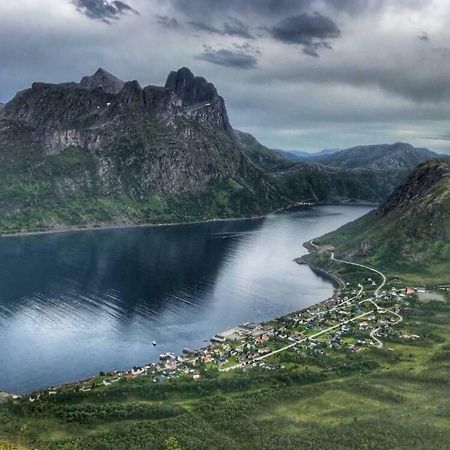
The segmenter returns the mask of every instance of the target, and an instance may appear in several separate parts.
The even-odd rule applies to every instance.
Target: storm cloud
[[[136,14],[140,14],[137,11],[127,4],[118,0],[111,1],[107,0],[73,0],[72,2],[78,11],[83,14],[92,19],[100,20],[106,23],[111,23],[111,20],[117,20],[119,17],[127,12],[132,12]]]
[[[338,38],[341,34],[341,32],[335,23],[330,19],[318,13],[310,14],[305,13],[293,17],[289,17],[283,20],[269,30],[270,34],[276,39],[287,44],[302,44],[304,53],[314,56],[318,56],[318,50],[321,48],[331,48],[327,40]]]
[[[18,91],[31,85],[33,81],[61,82],[78,80],[101,66],[123,79],[138,79],[141,85],[163,84],[170,70],[185,66],[214,83],[225,100],[233,127],[252,133],[267,146],[304,150],[343,147],[369,143],[403,141],[441,151],[450,149],[450,55],[450,3],[446,0],[106,0],[40,0],[17,2],[0,2],[0,102],[7,102]]]
[[[188,23],[194,30],[211,34],[215,34],[223,36],[236,36],[247,39],[254,39],[254,36],[250,32],[248,27],[242,22],[238,19],[234,18],[230,18],[228,22],[226,22],[219,28],[205,22],[201,21],[189,21]]]
[[[248,53],[244,51],[240,50],[219,49],[215,49],[211,47],[205,46],[203,52],[195,57],[198,59],[203,60],[218,65],[242,69],[248,69],[256,67],[257,63],[257,59],[254,54]]]

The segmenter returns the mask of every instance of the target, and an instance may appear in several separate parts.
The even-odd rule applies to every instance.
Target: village
[[[56,388],[51,388],[28,397],[32,403],[44,395],[55,395],[63,391],[88,392],[92,390],[141,377],[149,377],[157,384],[174,378],[183,377],[196,380],[215,372],[228,372],[232,370],[247,370],[253,368],[271,370],[284,367],[282,354],[289,351],[308,357],[326,358],[328,353],[333,351],[352,352],[359,352],[372,347],[383,348],[383,338],[394,336],[402,340],[415,340],[421,337],[408,330],[402,330],[397,326],[402,320],[400,313],[402,305],[414,294],[421,290],[416,288],[392,288],[388,290],[379,290],[384,283],[377,288],[377,283],[370,277],[353,287],[347,283],[345,287],[336,291],[334,296],[307,309],[289,314],[266,323],[245,323],[217,334],[211,338],[211,342],[206,346],[198,350],[184,349],[180,356],[168,352],[160,355],[159,362],[154,362],[126,371],[103,372],[92,378]]]

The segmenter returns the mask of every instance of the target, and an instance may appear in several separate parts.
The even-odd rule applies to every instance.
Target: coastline
[[[286,210],[286,208],[281,208],[259,215],[244,217],[215,218],[209,219],[174,222],[143,223],[141,224],[131,222],[126,223],[80,226],[70,226],[52,229],[36,231],[26,231],[7,233],[0,232],[0,239],[5,238],[22,237],[40,235],[71,233],[89,231],[97,231],[123,229],[144,228],[188,225],[195,224],[220,223],[223,222],[260,220],[265,218],[272,214],[277,214]]]
[[[289,212],[289,208],[296,205],[289,205],[289,206],[270,211],[264,214],[244,217],[213,218],[209,219],[199,219],[190,221],[147,223],[135,223],[131,222],[123,223],[110,223],[81,226],[64,226],[60,228],[34,231],[4,232],[0,232],[0,239],[7,238],[22,237],[40,235],[70,233],[88,231],[97,231],[123,229],[144,228],[171,226],[178,226],[194,224],[199,224],[216,223],[232,221],[240,221],[261,220],[272,214],[277,214],[284,211]],[[312,208],[316,206],[363,206],[374,207],[379,203],[373,202],[315,202],[303,207],[302,209]]]
[[[316,302],[299,310],[292,311],[282,316],[272,318],[264,322],[257,323],[259,325],[263,325],[273,320],[277,320],[295,314],[302,312],[310,308],[319,306],[336,298],[340,293],[340,291],[345,285],[344,281],[335,275],[326,271],[307,262],[301,259],[305,256],[316,251],[317,250],[311,240],[303,243],[303,247],[309,250],[307,254],[295,259],[292,261],[300,265],[306,265],[313,271],[329,281],[333,286],[333,293],[331,296]],[[47,386],[18,394],[4,391],[0,391],[6,397],[13,398],[31,396],[41,392],[65,388],[73,388],[92,381],[99,373],[93,375],[84,377],[81,379],[55,385]],[[229,219],[232,220],[250,220],[259,219],[266,216],[243,219]],[[116,369],[115,372],[127,372],[127,369],[121,370]],[[80,230],[72,230],[76,232]],[[205,223],[203,222],[195,222],[198,223]]]

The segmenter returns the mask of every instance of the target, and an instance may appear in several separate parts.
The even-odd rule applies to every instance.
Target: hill
[[[377,145],[359,146],[339,151],[330,155],[321,155],[314,157],[314,161],[328,166],[344,168],[363,168],[377,170],[395,169],[401,171],[410,171],[420,163],[429,159],[442,157],[440,155],[426,148],[417,148],[407,143],[397,142],[399,143]]]
[[[346,258],[365,261],[372,266],[381,268],[392,275],[413,283],[449,283],[450,264],[450,169],[448,164],[439,160],[430,160],[419,165],[409,176],[403,184],[394,190],[384,203],[371,213],[317,240],[321,244],[330,244],[335,247],[337,255]]]

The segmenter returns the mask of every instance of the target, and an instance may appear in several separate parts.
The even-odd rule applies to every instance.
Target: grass
[[[160,384],[153,383],[147,378],[120,383],[110,387],[99,387],[88,393],[67,393],[30,403],[27,399],[0,407],[0,438],[12,445],[28,443],[29,448],[50,449],[165,449],[167,437],[175,437],[181,449],[339,449],[444,449],[450,439],[450,383],[448,379],[450,340],[450,300],[447,296],[445,302],[411,300],[403,307],[404,321],[400,328],[422,335],[418,341],[407,342],[392,338],[383,349],[371,349],[355,354],[339,349],[328,351],[326,356],[309,356],[305,359],[290,351],[273,360],[286,368],[272,371],[252,370],[248,372],[213,373],[197,381],[179,379]]]

